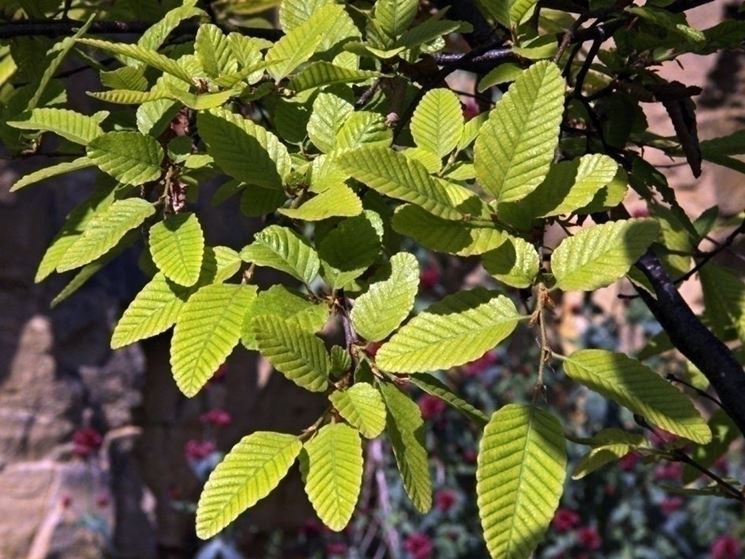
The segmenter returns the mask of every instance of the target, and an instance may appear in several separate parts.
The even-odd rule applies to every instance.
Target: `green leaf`
[[[313,334],[302,329],[294,323],[274,315],[256,316],[252,321],[253,331],[259,351],[274,367],[278,371],[302,388],[312,392],[324,392],[328,385],[328,375],[330,368],[330,357],[322,340]]]
[[[233,521],[244,511],[269,494],[286,475],[302,449],[302,443],[293,435],[270,432],[257,432],[245,437],[235,445],[220,464],[212,471],[199,500],[197,508],[196,529],[198,537],[204,540],[214,536]]]
[[[237,71],[238,67],[238,61],[234,56],[231,43],[226,35],[216,25],[210,24],[203,24],[199,26],[195,40],[195,54],[201,65],[208,75],[214,78]]]
[[[332,151],[335,147],[337,134],[347,118],[354,110],[353,105],[341,96],[331,92],[324,91],[319,93],[313,103],[311,115],[308,121],[307,128],[308,137],[318,149],[325,153]]]
[[[281,27],[284,32],[288,32],[304,23],[322,6],[333,3],[334,0],[282,0],[279,10],[279,19]]]
[[[416,509],[424,514],[432,508],[432,483],[427,460],[427,452],[424,444],[425,438],[424,425],[419,406],[392,384],[384,383],[379,385],[387,409],[386,424],[386,433],[393,449],[395,459],[403,481],[404,489]]]
[[[318,61],[310,64],[297,74],[290,82],[288,87],[298,93],[310,89],[334,84],[347,83],[349,84],[357,82],[365,81],[378,76],[377,72],[372,71],[347,68],[335,65],[331,63],[323,61]]]
[[[392,224],[395,231],[402,235],[409,237],[430,250],[462,256],[472,256],[486,253],[500,246],[507,237],[506,233],[495,227],[480,227],[471,225],[465,222],[450,221],[436,216],[414,205],[407,204],[398,208],[393,217]]]
[[[480,132],[475,145],[474,160],[477,177],[481,185],[496,198],[498,204],[522,199],[538,187],[545,177],[553,160],[559,137],[559,129],[563,113],[565,84],[560,71],[554,63],[542,61],[534,64],[519,76],[492,112]]]
[[[504,27],[510,29],[510,10],[511,0],[480,0],[479,5],[485,14],[493,18]]]
[[[516,27],[529,16],[532,14],[537,3],[537,0],[512,0],[510,3],[510,20],[512,27]]]
[[[488,420],[487,415],[473,406],[450,389],[448,386],[433,375],[428,373],[413,375],[409,378],[410,382],[426,393],[438,397],[452,407],[468,417],[477,424],[481,426],[485,425]]]
[[[680,13],[675,13],[659,8],[648,6],[641,7],[637,6],[634,6],[625,8],[626,11],[635,15],[666,30],[673,32],[685,40],[701,44],[705,43],[706,37],[703,32],[688,25],[684,14]]]
[[[72,142],[83,145],[87,145],[93,139],[103,134],[99,120],[93,117],[84,115],[68,109],[42,108],[37,108],[32,110],[26,119],[21,121],[7,121],[8,125],[18,129],[47,131],[52,132]]]
[[[266,61],[271,64],[268,68],[269,74],[278,82],[293,72],[296,68],[309,59],[313,55],[324,40],[324,36],[333,26],[338,19],[348,17],[341,6],[334,4],[327,4],[314,11],[310,18],[288,32],[267,51]]]
[[[142,34],[138,40],[138,45],[144,48],[155,50],[162,46],[170,33],[174,30],[185,20],[197,17],[207,18],[207,13],[202,10],[195,7],[196,0],[185,0],[182,5],[170,10],[156,23],[150,27]]]
[[[305,491],[318,516],[327,527],[336,532],[342,531],[348,524],[356,506],[362,484],[363,460],[361,440],[356,430],[346,425],[338,423],[324,426],[317,435],[304,445],[304,451],[301,455],[301,467],[305,483]]]
[[[68,248],[57,266],[57,272],[63,272],[86,265],[102,256],[117,245],[127,232],[139,226],[149,217],[155,213],[155,209],[151,203],[139,198],[131,198],[117,201],[96,214],[87,225],[84,231]]]
[[[379,114],[367,111],[357,111],[351,113],[341,126],[337,134],[335,143],[336,150],[348,150],[365,146],[390,146],[393,137],[391,129],[387,126],[384,118]]]
[[[163,150],[155,138],[135,132],[111,132],[101,135],[90,142],[87,147],[88,158],[103,171],[121,183],[131,185],[139,185],[158,179],[162,171],[161,164],[164,157]]]
[[[346,390],[333,392],[328,398],[339,414],[365,437],[371,439],[378,437],[384,429],[386,424],[386,409],[379,391],[370,384],[363,382],[359,382]]]
[[[316,333],[320,331],[327,321],[329,314],[329,309],[327,305],[313,303],[301,294],[290,290],[282,285],[275,285],[267,290],[259,292],[258,296],[244,322],[241,341],[248,350],[258,350],[256,342],[252,323],[257,316],[271,315],[280,317],[297,326],[304,331],[311,333]]]
[[[280,189],[291,168],[291,161],[286,147],[274,134],[237,114],[224,110],[213,110],[209,112],[199,112],[197,120],[198,129],[217,165],[233,177],[244,182],[268,188]]]
[[[94,162],[87,157],[81,157],[72,161],[63,162],[43,168],[20,177],[11,187],[10,192],[14,192],[41,181],[64,174],[88,168],[94,166]]]
[[[110,89],[121,89],[135,91],[146,91],[148,86],[148,82],[144,75],[144,69],[126,66],[110,71],[103,71],[99,74],[102,85]]]
[[[177,318],[186,301],[188,291],[170,282],[162,273],[158,273],[137,295],[120,318],[112,335],[111,344],[111,349],[117,349],[164,332],[174,325]]]
[[[253,263],[259,266],[271,267],[291,275],[306,284],[310,284],[318,274],[320,267],[320,261],[316,252],[307,241],[289,228],[273,225],[259,232],[255,237],[253,243],[244,248],[241,252],[241,257],[244,261]]]
[[[554,251],[551,258],[552,270],[556,280],[556,287],[563,290],[580,290],[589,291],[609,285],[626,274],[634,263],[642,256],[659,235],[659,226],[656,221],[649,219],[634,219],[611,222],[582,230],[572,237],[566,238]]]
[[[499,65],[485,75],[478,83],[478,91],[482,93],[492,87],[498,85],[515,81],[523,71],[522,67],[516,63],[507,62]]]
[[[71,211],[62,227],[46,251],[39,265],[34,279],[35,283],[41,282],[55,270],[68,249],[83,232],[95,215],[113,203],[114,197],[114,191],[107,188],[99,188],[85,201]]]
[[[618,171],[618,165],[610,156],[599,154],[592,154],[570,161],[565,161],[552,165],[544,181],[532,192],[518,202],[503,204],[500,208],[500,217],[515,225],[529,226],[535,218],[569,214],[590,204],[601,189],[613,181]]]
[[[390,258],[391,273],[386,280],[374,283],[369,288],[367,292],[357,298],[351,313],[352,324],[357,332],[364,338],[370,341],[379,341],[385,338],[401,324],[412,310],[419,285],[419,267],[416,257],[408,253],[398,253]]]
[[[644,438],[640,435],[626,432],[620,429],[611,428],[602,430],[588,442],[593,448],[576,464],[572,479],[581,479],[606,465],[623,457],[636,448],[644,445]]]
[[[333,217],[354,217],[362,213],[363,208],[361,200],[353,190],[344,184],[327,189],[304,203],[297,208],[281,208],[277,212],[290,218],[305,221],[321,221]]]
[[[564,363],[564,369],[568,376],[595,391],[642,416],[651,423],[669,432],[695,442],[705,444],[711,441],[711,431],[699,413],[687,397],[645,365],[623,354],[599,350],[580,350],[569,356]]]
[[[118,89],[109,91],[97,92],[87,92],[88,95],[96,99],[113,104],[138,105],[150,102],[161,100],[168,98],[168,94],[165,90],[159,89],[154,89],[150,91],[136,91],[130,90]]]
[[[196,215],[192,213],[185,213],[171,216],[165,220],[154,225],[150,230],[149,241],[152,258],[157,267],[171,280],[183,286],[193,286],[199,278],[202,265],[204,250],[204,237],[200,223]]]
[[[531,286],[538,274],[540,267],[539,256],[534,246],[521,238],[509,236],[498,248],[483,255],[482,263],[487,272],[498,280],[510,286],[518,288],[526,288]]]
[[[727,337],[730,330],[734,330],[741,340],[745,341],[745,285],[742,280],[730,271],[715,264],[708,263],[699,270],[705,306],[705,314],[714,331],[721,337]]]
[[[343,153],[338,158],[339,164],[353,177],[383,195],[415,204],[440,218],[456,220],[462,218],[462,214],[457,210],[446,189],[430,175],[422,164],[386,147],[366,147]]]
[[[720,458],[725,454],[732,443],[740,437],[740,433],[737,427],[723,409],[719,408],[714,411],[708,423],[712,434],[712,440],[709,444],[696,447],[693,451],[691,456],[696,463],[706,468],[711,468],[716,462]],[[683,475],[683,483],[687,484],[693,481],[702,475],[700,471],[689,465],[685,465]]]
[[[376,354],[376,364],[383,370],[402,373],[426,372],[458,366],[477,359],[512,333],[521,318],[511,300],[506,297],[482,288],[477,288],[451,295],[436,303],[404,325]]]
[[[362,214],[342,221],[321,239],[318,245],[318,254],[322,263],[323,277],[332,289],[338,289],[346,287],[365,272],[374,262],[382,249],[383,227],[382,220],[376,213],[366,209]]]
[[[78,42],[104,51],[114,55],[127,57],[138,61],[146,65],[171,75],[181,80],[190,85],[193,85],[193,77],[186,68],[181,66],[177,61],[170,58],[155,51],[135,44],[117,43],[96,39],[85,38],[87,39],[79,39]]]
[[[389,47],[393,45],[398,37],[404,33],[409,27],[413,21],[416,15],[418,7],[418,0],[376,0],[373,21],[376,26],[383,34],[383,46]]]
[[[587,205],[575,211],[578,214],[591,214],[614,208],[623,202],[626,196],[628,189],[628,176],[624,169],[619,167],[618,171],[612,181],[598,191],[591,202]]]
[[[456,147],[461,136],[464,125],[463,111],[457,95],[448,89],[433,89],[426,93],[416,108],[411,121],[411,132],[418,147],[429,150],[442,157],[453,151]]]
[[[530,557],[552,519],[560,499],[566,474],[566,444],[561,425],[552,414],[534,406],[510,404],[494,413],[485,429],[480,445],[476,473],[479,511],[487,547],[492,558],[526,559]]]
[[[224,284],[214,284],[203,287],[191,296],[178,315],[171,344],[171,368],[178,387],[188,397],[194,397],[230,354],[239,341],[244,318],[256,296],[256,286]]]

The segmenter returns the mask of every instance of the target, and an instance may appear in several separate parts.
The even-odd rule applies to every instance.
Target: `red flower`
[[[61,503],[63,508],[68,510],[71,506],[73,501],[71,496],[69,495],[64,495],[62,498]]]
[[[433,545],[431,540],[427,535],[420,533],[412,533],[405,539],[404,546],[407,552],[411,555],[413,559],[430,559],[433,549]]]
[[[443,413],[446,407],[445,402],[438,397],[426,394],[419,399],[418,403],[424,420],[431,420],[436,418]]]
[[[677,496],[672,496],[664,499],[660,504],[660,508],[665,515],[669,515],[680,509],[683,505],[684,501],[681,497]]]
[[[81,428],[74,433],[72,438],[73,446],[73,453],[80,458],[86,458],[95,453],[100,447],[103,441],[102,436],[95,430],[91,428]]]
[[[640,454],[632,451],[628,453],[621,458],[618,463],[621,470],[626,471],[630,471],[634,469],[641,458]]]
[[[340,555],[346,554],[348,550],[348,546],[342,542],[331,542],[326,545],[326,549],[327,555],[331,556]]]
[[[210,441],[201,441],[192,439],[188,441],[185,447],[185,454],[187,459],[193,461],[205,459],[207,457],[216,449],[215,445]]]
[[[554,530],[559,533],[564,533],[570,531],[579,525],[581,520],[577,512],[568,508],[559,508],[556,512],[552,521],[552,525]]]
[[[448,489],[444,489],[438,491],[435,495],[435,504],[438,509],[442,512],[447,512],[456,504],[458,500],[458,496],[456,492],[452,490]]]
[[[205,424],[210,424],[216,427],[224,427],[230,425],[232,421],[232,417],[227,411],[219,409],[213,409],[201,415],[200,420]]]
[[[434,288],[439,282],[440,278],[440,271],[438,267],[432,264],[428,264],[421,272],[420,277],[420,282],[424,290],[430,290]]]
[[[96,499],[96,505],[100,508],[104,508],[108,507],[111,501],[109,496],[106,494],[100,494]]]
[[[480,114],[480,109],[478,104],[475,99],[471,98],[467,98],[463,103],[463,110],[464,116],[466,121],[470,120],[479,114]]]
[[[595,551],[601,548],[602,542],[600,535],[595,527],[582,527],[577,532],[577,538],[580,545],[588,551]]]
[[[655,479],[658,481],[677,481],[682,477],[683,469],[683,464],[676,462],[669,462],[671,463],[660,464],[655,470]]]
[[[741,557],[742,545],[740,541],[729,535],[723,535],[716,538],[712,544],[710,550],[712,559],[738,559]]]
[[[489,351],[482,357],[463,366],[462,371],[466,376],[473,377],[483,373],[499,361],[495,351]]]

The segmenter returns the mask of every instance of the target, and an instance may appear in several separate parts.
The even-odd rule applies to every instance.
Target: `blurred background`
[[[114,352],[109,349],[110,334],[118,316],[144,283],[134,250],[120,256],[69,299],[52,309],[49,304],[71,278],[58,276],[37,286],[32,280],[39,260],[70,209],[93,189],[95,174],[81,172],[13,194],[7,192],[18,176],[51,163],[46,156],[14,158],[0,158],[0,559],[169,558],[366,558],[439,559],[487,557],[476,510],[474,473],[479,430],[437,399],[421,394],[417,399],[428,425],[428,441],[436,489],[434,511],[422,517],[407,504],[387,442],[376,439],[367,448],[364,488],[353,524],[341,535],[326,531],[312,513],[296,471],[268,498],[217,539],[200,543],[194,533],[194,508],[203,482],[220,457],[242,436],[259,428],[295,432],[309,425],[323,409],[323,401],[299,389],[241,348],[218,370],[206,390],[191,401],[182,396],[172,380],[168,363],[168,339],[164,336]],[[742,557],[745,526],[742,506],[724,499],[676,494],[684,472],[677,464],[647,465],[632,454],[583,479],[570,483],[545,543],[535,555],[541,558],[689,558],[736,559]],[[641,302],[617,297],[634,290],[623,284],[596,293],[593,297],[566,296],[555,307],[555,333],[565,345],[610,348],[636,354],[659,329]],[[665,77],[704,88],[698,99],[699,135],[704,140],[742,129],[745,118],[745,53],[739,51],[704,57],[689,55],[661,69]],[[478,361],[448,373],[448,381],[479,409],[490,412],[508,401],[525,399],[538,351],[531,333],[526,329]],[[745,209],[742,175],[721,167],[705,166],[702,177],[694,181],[687,166],[652,152],[645,155],[666,174],[688,214],[695,217],[716,204],[724,216],[735,216]],[[635,426],[631,416],[578,386],[564,383],[558,370],[550,376],[549,401],[568,421],[567,430],[586,437],[604,427]],[[482,270],[471,261],[417,252],[423,267],[419,307],[461,287],[486,281]],[[216,185],[202,185],[200,216],[209,243],[242,248],[260,224],[242,215],[237,204],[212,207],[209,202]],[[88,113],[93,109],[84,91],[99,89],[96,73],[86,71],[65,82],[75,109]],[[689,24],[703,29],[735,14],[735,7],[721,0],[689,12]],[[713,468],[720,474],[745,479],[742,446],[739,442]],[[659,371],[696,381],[696,373],[677,355],[668,353],[652,362]],[[653,131],[673,134],[665,112],[647,112]],[[258,8],[278,2],[222,2],[252,18]],[[720,256],[729,266],[743,268],[743,243]],[[461,73],[451,77],[454,90],[474,92],[474,77]],[[684,284],[685,298],[700,307],[696,281]],[[462,97],[470,116],[480,111],[472,97]],[[268,274],[258,278],[266,286],[279,279]],[[646,208],[632,200],[628,205],[641,215]],[[581,448],[570,447],[574,466]],[[68,70],[81,64],[71,59]]]

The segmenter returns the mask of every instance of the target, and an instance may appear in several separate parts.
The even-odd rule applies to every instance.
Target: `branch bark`
[[[665,330],[674,346],[694,364],[707,378],[718,395],[723,408],[740,430],[745,436],[745,373],[728,347],[702,324],[679,293],[676,287],[653,252],[649,251],[637,262],[636,266],[652,284],[656,298],[640,287],[636,290]]]

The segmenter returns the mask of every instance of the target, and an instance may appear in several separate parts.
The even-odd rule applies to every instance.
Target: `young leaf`
[[[462,218],[462,214],[457,210],[446,189],[430,175],[422,164],[386,147],[364,147],[341,154],[338,158],[339,164],[353,177],[383,195],[415,204],[435,215],[447,219],[457,220]]]
[[[222,75],[234,73],[238,68],[238,61],[234,56],[232,46],[228,38],[216,25],[210,24],[204,24],[199,26],[195,40],[195,54],[205,72],[210,76],[216,78]]]
[[[34,108],[25,120],[19,121],[7,121],[8,125],[18,129],[47,131],[52,132],[72,142],[83,145],[87,145],[93,139],[103,134],[99,120],[93,117],[81,114],[67,109],[45,108]]]
[[[413,21],[417,12],[418,4],[418,0],[377,0],[375,7],[374,16],[373,20],[377,28],[382,32],[383,46],[388,47],[393,46],[397,38],[406,31]]]
[[[275,368],[290,380],[303,388],[312,392],[324,392],[328,385],[328,375],[330,368],[330,360],[329,355],[322,340],[313,334],[302,329],[294,323],[275,315],[265,315],[256,317],[252,321],[253,331],[259,351]]]
[[[393,217],[392,223],[394,230],[400,234],[413,239],[430,250],[463,256],[472,256],[486,253],[502,245],[507,237],[506,233],[495,227],[477,227],[464,222],[449,221],[436,216],[414,205],[406,204],[397,209]]]
[[[194,397],[230,354],[239,341],[244,318],[256,296],[256,286],[224,284],[214,284],[203,287],[191,296],[178,315],[171,344],[171,365],[174,377],[179,388],[187,397]]]
[[[341,96],[327,91],[321,91],[313,102],[311,115],[308,121],[307,128],[308,137],[318,149],[325,153],[332,151],[335,147],[337,134],[347,118],[354,110],[353,105]]]
[[[363,460],[361,440],[356,430],[344,424],[338,423],[324,426],[317,435],[304,445],[304,451],[300,457],[301,468],[305,481],[305,490],[314,509],[324,524],[333,531],[339,532],[347,526],[356,506],[362,484]]]
[[[159,178],[162,171],[161,165],[164,157],[163,150],[155,138],[135,132],[120,131],[122,132],[110,132],[97,137],[90,142],[87,147],[88,158],[103,171],[121,183],[131,185],[140,185]]]
[[[376,364],[383,370],[402,373],[426,372],[458,366],[477,359],[512,333],[520,318],[511,300],[506,297],[482,288],[477,288],[451,295],[436,303],[401,327],[392,338],[379,349],[376,355]]]
[[[588,443],[593,447],[576,465],[572,479],[581,479],[606,465],[623,457],[634,449],[643,445],[645,439],[640,435],[626,432],[620,429],[610,428],[602,431],[593,437]]]
[[[492,558],[527,559],[533,552],[553,517],[561,496],[566,475],[566,459],[565,440],[561,425],[552,414],[534,406],[510,404],[494,413],[485,429],[480,445],[476,471],[478,506],[487,547]]]
[[[568,376],[641,416],[651,423],[669,432],[698,443],[705,444],[711,441],[711,431],[699,413],[687,397],[645,365],[623,354],[600,350],[579,350],[568,357],[564,363],[564,369]]]
[[[198,129],[217,165],[234,178],[247,183],[268,188],[280,189],[291,168],[291,162],[287,149],[281,141],[272,133],[237,114],[224,110],[213,110],[209,112],[199,112],[197,119]]]
[[[117,245],[127,232],[139,226],[149,217],[154,214],[155,209],[151,203],[139,198],[130,198],[115,202],[95,215],[87,225],[83,233],[69,247],[57,266],[57,272],[65,272],[92,262],[105,254],[111,249]]]
[[[120,318],[112,335],[111,344],[111,349],[117,349],[164,332],[174,325],[177,318],[186,301],[188,291],[170,282],[162,273],[158,273],[153,278],[137,295]]]
[[[516,288],[526,288],[532,285],[540,269],[539,256],[534,246],[521,238],[509,236],[498,248],[483,255],[483,265],[487,272],[501,282]]]
[[[386,409],[379,391],[369,383],[359,382],[346,390],[333,392],[329,397],[330,401],[341,416],[361,433],[365,438],[372,439],[378,437],[385,428],[386,420]]]
[[[462,133],[464,122],[463,111],[459,100],[455,93],[447,89],[432,89],[424,96],[418,105],[413,115],[411,123],[411,132],[418,147],[426,149],[442,157],[453,151],[457,145]]]
[[[427,460],[427,453],[424,443],[425,436],[424,429],[424,424],[419,406],[392,384],[384,383],[379,385],[384,399],[387,411],[386,422],[386,433],[390,441],[406,493],[416,509],[424,514],[432,508],[432,482]]]
[[[656,221],[649,219],[632,219],[615,221],[585,229],[561,242],[551,256],[552,271],[556,279],[556,287],[566,291],[571,290],[580,290],[589,291],[609,285],[626,274],[634,263],[639,259],[659,235],[659,226]]]
[[[282,0],[279,10],[279,20],[282,30],[287,33],[305,22],[322,6],[333,3],[333,0]]]
[[[149,239],[151,255],[156,266],[164,273],[166,277],[183,286],[193,286],[199,278],[202,266],[204,251],[204,237],[200,223],[196,215],[191,213],[185,213],[171,216],[164,221],[156,223],[150,230]]]
[[[410,376],[410,382],[426,393],[438,397],[452,407],[468,417],[477,424],[481,426],[485,425],[488,421],[488,417],[482,412],[463,399],[454,392],[445,384],[432,374],[425,373]]]
[[[357,82],[365,81],[380,75],[376,72],[372,71],[347,68],[323,61],[318,61],[310,64],[297,74],[290,82],[288,87],[298,93],[309,89],[341,83],[350,84]]]
[[[212,472],[201,494],[197,508],[196,530],[199,538],[208,539],[219,532],[234,520],[244,511],[269,494],[286,475],[302,448],[302,443],[293,435],[270,432],[255,432],[238,442]]]
[[[81,157],[72,161],[63,162],[43,168],[20,177],[11,187],[10,192],[14,192],[41,181],[64,174],[88,168],[94,166],[94,162],[87,157]]]
[[[542,61],[534,64],[518,77],[490,115],[488,120],[482,127],[475,146],[474,160],[477,177],[481,185],[496,198],[498,204],[522,199],[538,187],[545,177],[553,160],[558,141],[559,129],[563,113],[565,83],[557,66],[550,62]]]
[[[379,114],[367,111],[357,111],[351,113],[339,130],[336,137],[335,146],[336,150],[343,151],[349,150],[366,146],[370,147],[375,146],[386,147],[390,145],[392,140],[392,131],[386,124],[384,118]]]
[[[416,257],[408,253],[398,253],[390,258],[391,271],[390,276],[386,280],[372,284],[366,293],[357,298],[351,313],[351,319],[356,331],[363,337],[370,341],[379,341],[385,338],[399,326],[412,310],[419,285],[419,268]]]
[[[288,228],[272,225],[259,232],[255,237],[253,242],[241,251],[241,257],[244,261],[253,263],[259,266],[271,267],[289,274],[308,285],[318,274],[320,267],[320,261],[316,252],[304,238]]]

